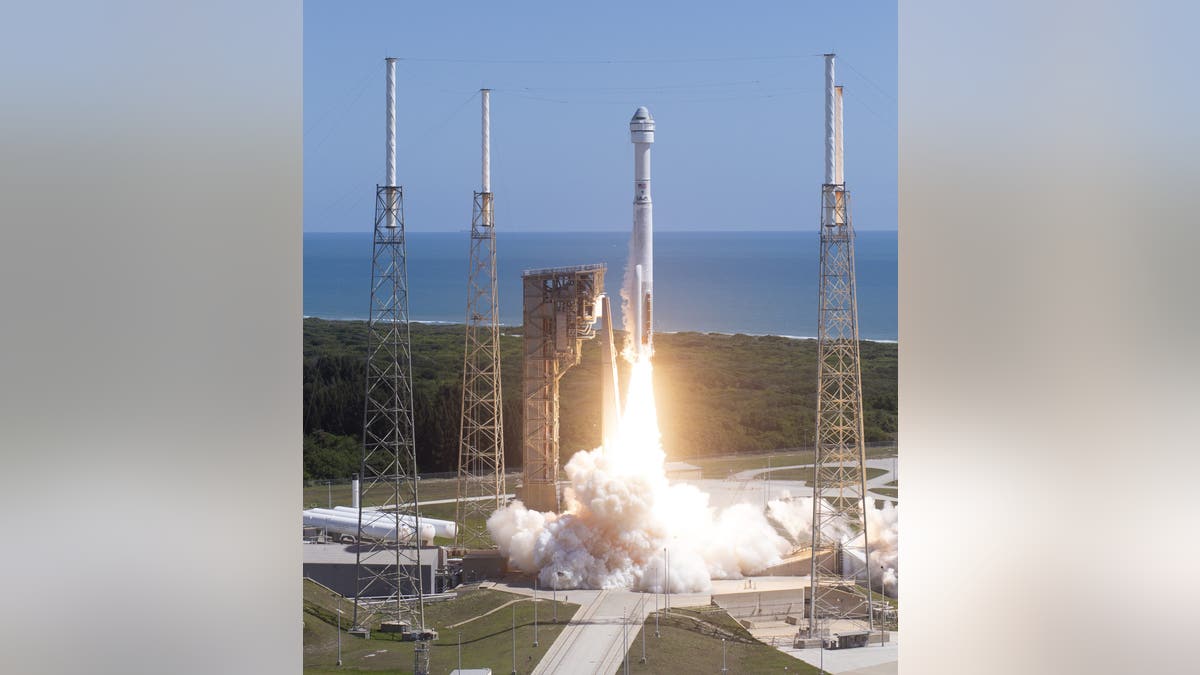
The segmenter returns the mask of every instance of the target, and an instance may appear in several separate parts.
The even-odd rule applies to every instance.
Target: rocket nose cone
[[[652,121],[653,119],[646,107],[642,106],[635,111],[630,123],[637,122]]]

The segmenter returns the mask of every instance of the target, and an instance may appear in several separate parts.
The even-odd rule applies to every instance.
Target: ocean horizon
[[[817,335],[818,237],[816,231],[667,231],[655,233],[655,322],[657,331],[763,335],[810,339]],[[628,251],[629,231],[555,232],[497,232],[497,267],[501,325],[521,325],[521,271],[528,269],[595,263],[606,263],[606,288],[613,297],[614,328],[622,328],[619,293]],[[304,232],[304,316],[334,320],[365,320],[368,314],[372,232],[343,233]],[[410,319],[417,323],[462,324],[465,320],[469,230],[453,232],[409,232],[406,236]],[[889,342],[897,340],[897,233],[893,231],[857,231],[854,251],[860,336],[864,339]]]

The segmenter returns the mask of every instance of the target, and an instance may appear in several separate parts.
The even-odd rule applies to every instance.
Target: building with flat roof
[[[311,579],[347,597],[355,598],[358,576],[356,572],[357,552],[356,544],[326,543],[303,543],[303,577]],[[445,567],[446,557],[443,547],[423,547],[420,551],[419,577],[424,593],[429,594],[442,591],[435,582],[437,571]],[[400,564],[410,567],[416,565],[416,548],[400,548]],[[369,587],[363,591],[362,596],[374,595]],[[415,594],[416,588],[403,590],[403,594]],[[384,556],[377,555],[372,558],[373,562],[384,560]],[[389,591],[380,587],[378,595],[387,595]],[[394,565],[385,565],[381,567],[391,567]]]

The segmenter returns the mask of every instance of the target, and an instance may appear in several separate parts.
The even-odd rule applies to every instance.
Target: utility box
[[[380,626],[380,632],[385,633],[398,633],[405,636],[410,630],[410,624],[403,622],[383,621]]]
[[[466,552],[462,559],[461,567],[462,573],[462,582],[471,583],[489,579],[500,579],[508,573],[507,562],[502,554],[497,550],[471,550]]]
[[[870,631],[853,631],[851,632],[835,633],[824,640],[826,649],[843,649],[867,646],[870,635]]]

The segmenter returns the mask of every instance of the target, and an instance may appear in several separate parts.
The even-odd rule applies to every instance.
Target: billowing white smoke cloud
[[[873,586],[881,587],[888,591],[895,591],[898,571],[898,508],[890,502],[885,502],[882,509],[875,508],[872,500],[868,500],[867,523],[873,579]],[[797,546],[811,546],[813,501],[810,497],[794,498],[784,490],[778,498],[768,502],[767,516],[786,532],[791,542]],[[841,539],[850,536],[850,529],[835,523],[829,523],[823,531],[826,536]],[[856,543],[861,550],[861,536]]]
[[[787,534],[790,541],[795,545],[802,545],[806,542],[811,543],[812,505],[812,498],[793,498],[788,490],[782,490],[777,498],[768,502],[767,514],[768,518],[778,524]]]
[[[898,508],[890,502],[885,502],[883,509],[875,509],[872,503],[867,510],[869,544],[871,552],[870,557],[874,570],[883,570],[882,582],[885,589],[894,592],[896,588],[898,569]]]
[[[510,563],[523,570],[538,572],[541,585],[562,588],[630,588],[649,591],[662,591],[667,583],[665,560],[669,556],[669,591],[674,592],[707,591],[713,578],[739,578],[775,563],[790,547],[756,507],[742,503],[720,511],[709,505],[709,496],[692,486],[667,482],[654,405],[650,361],[644,360],[633,364],[626,407],[617,436],[596,450],[577,453],[564,468],[571,485],[564,493],[565,509],[562,514],[533,512],[517,501],[491,515],[487,524],[491,535]]]

